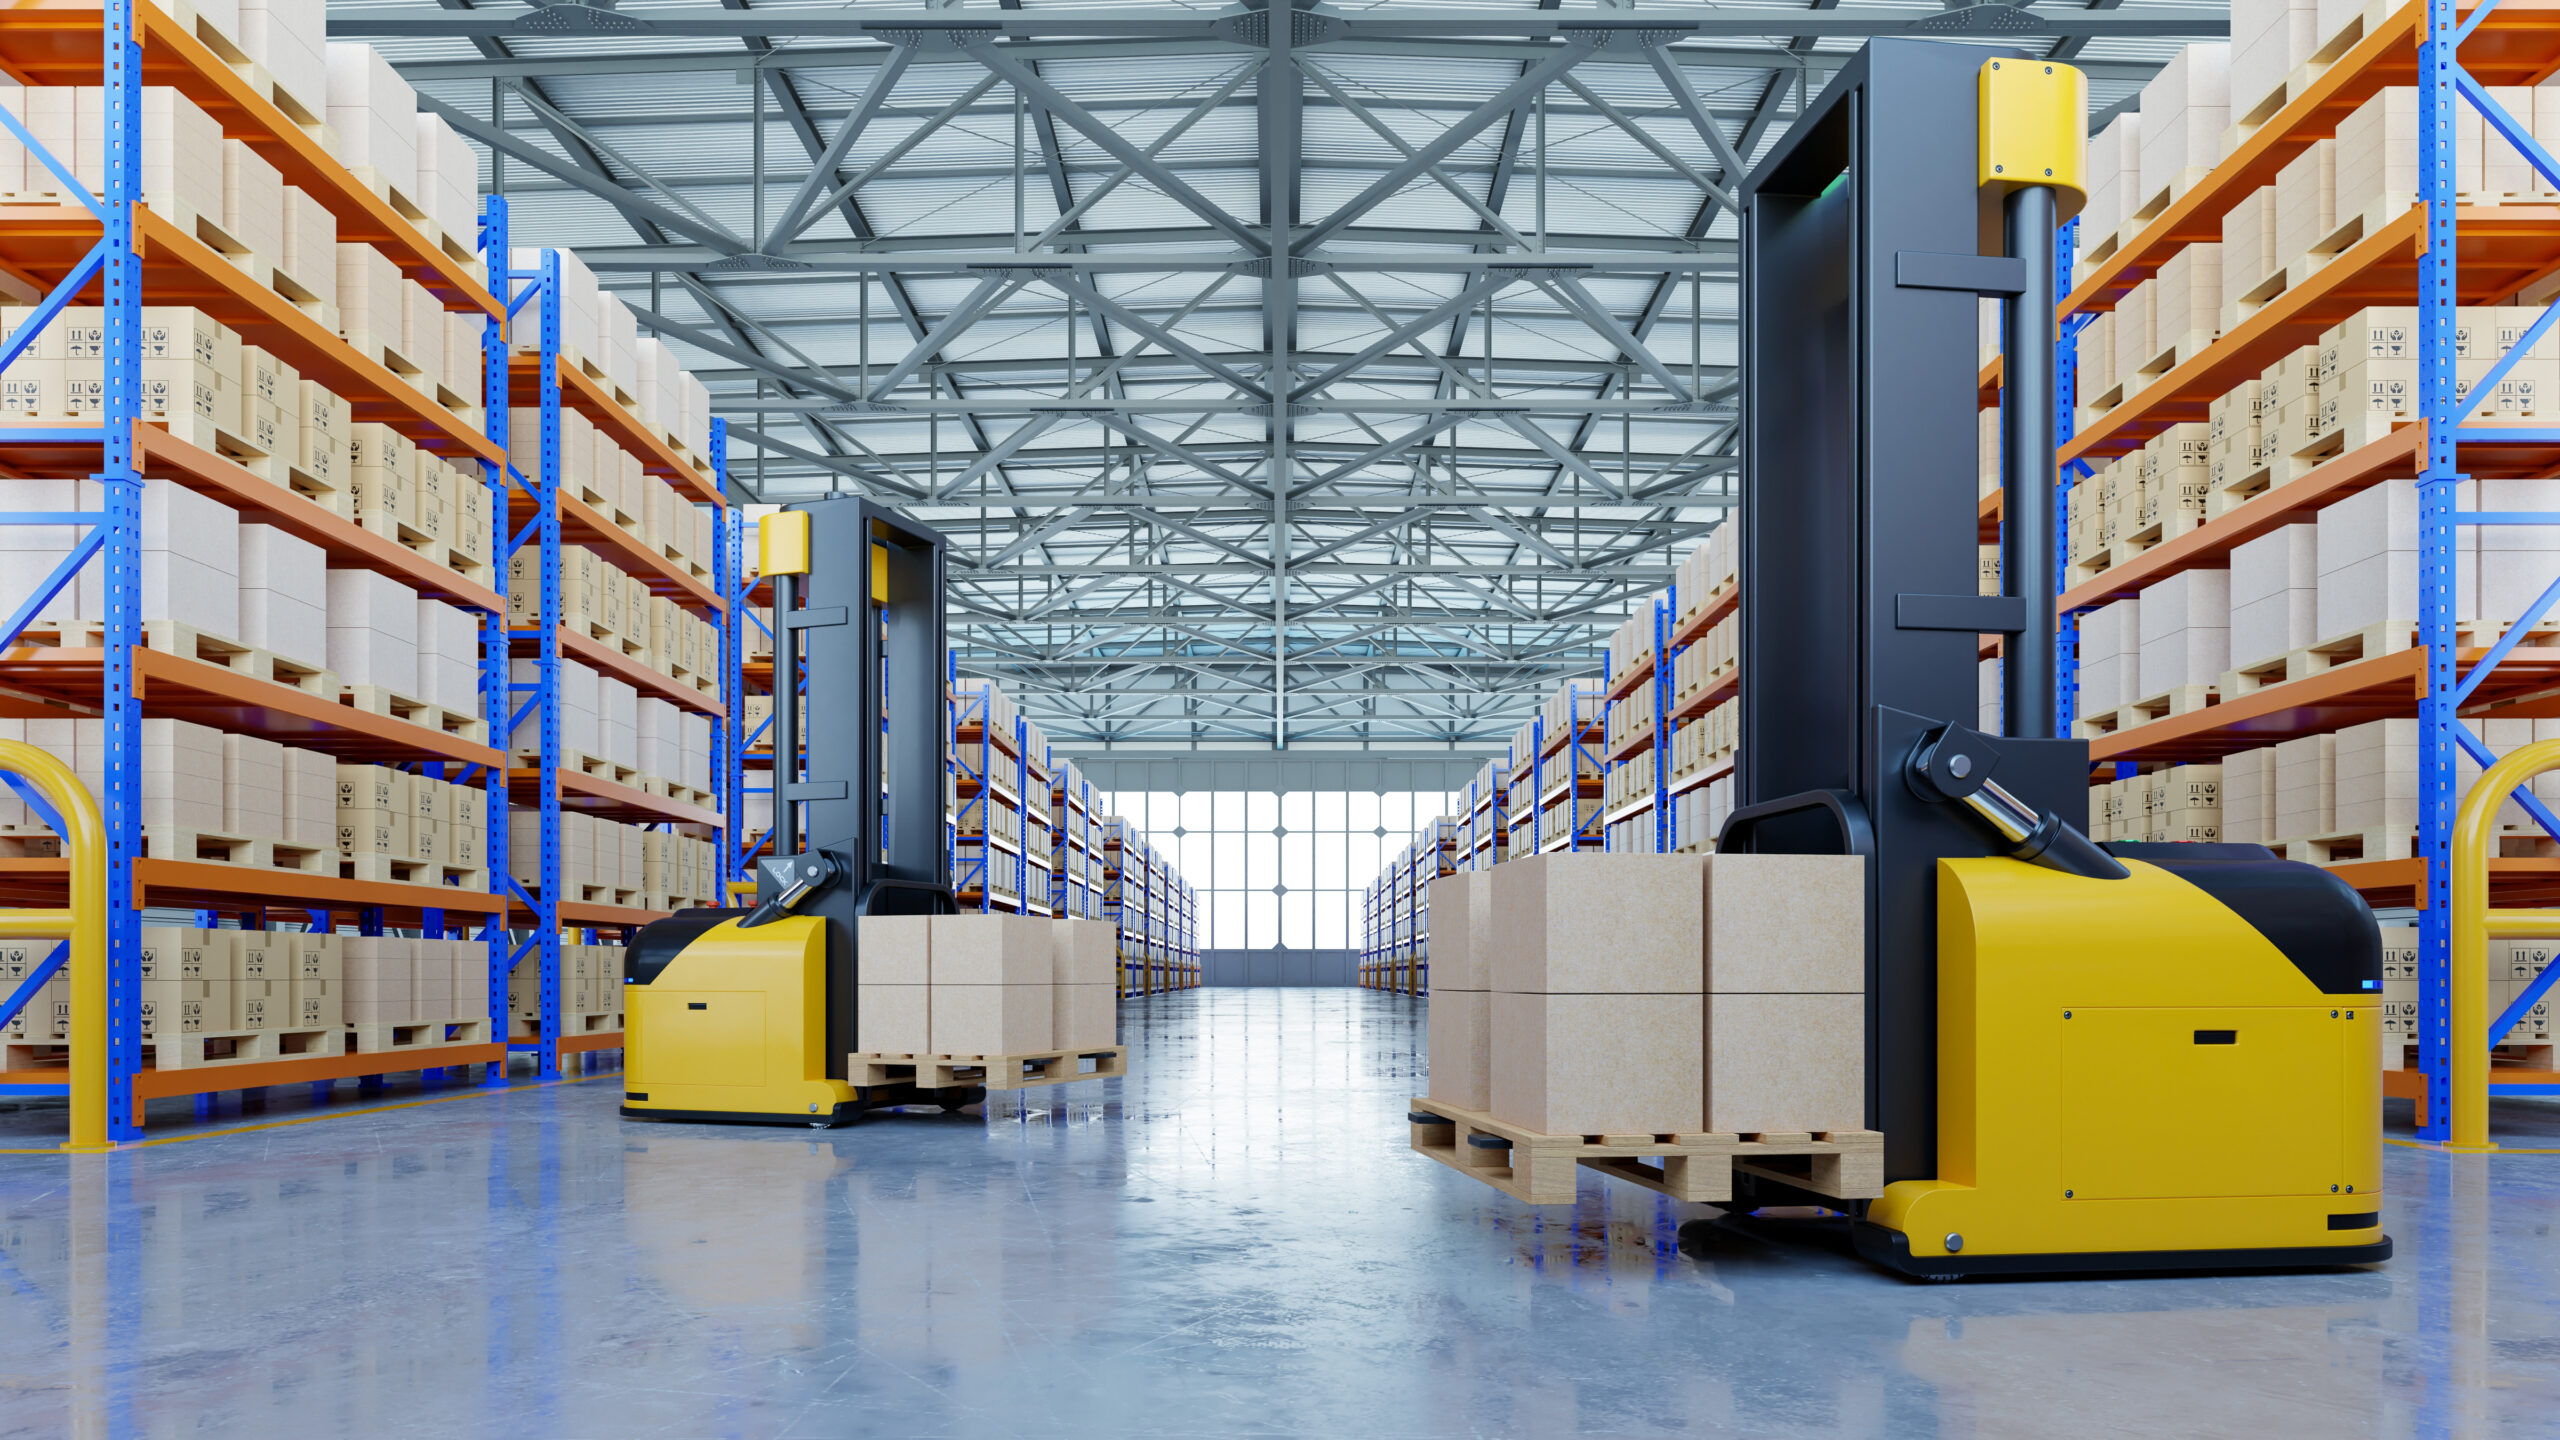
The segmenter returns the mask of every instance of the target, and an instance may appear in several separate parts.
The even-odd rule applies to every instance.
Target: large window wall
[[[1101,813],[1122,815],[1143,830],[1166,853],[1200,897],[1200,945],[1213,950],[1350,950],[1360,943],[1359,894],[1425,821],[1454,811],[1457,799],[1449,791],[1400,789],[1194,789],[1186,790],[1118,790],[1095,797]]]

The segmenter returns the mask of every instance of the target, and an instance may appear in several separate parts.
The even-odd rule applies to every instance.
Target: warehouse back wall
[[[1348,986],[1357,983],[1360,890],[1419,823],[1441,813],[1481,762],[1476,756],[1443,754],[1381,756],[1260,751],[1237,753],[1084,754],[1077,758],[1108,811],[1125,816],[1163,846],[1176,868],[1198,891],[1204,983],[1219,986]]]

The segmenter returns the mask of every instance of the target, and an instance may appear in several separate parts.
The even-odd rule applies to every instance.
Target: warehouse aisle
[[[1888,1278],[1821,1248],[1732,1231],[1691,1259],[1675,1243],[1688,1208],[1588,1176],[1577,1209],[1540,1216],[1406,1152],[1402,1114],[1423,1069],[1419,1003],[1357,990],[1208,990],[1125,1005],[1134,1074],[990,1117],[888,1116],[834,1134],[635,1125],[616,1119],[614,1078],[176,1143],[96,1160],[0,1155],[0,1435],[67,1435],[86,1411],[116,1435],[484,1437],[827,1436],[1837,1436],[2229,1436],[2540,1432],[2560,1402],[2559,1155],[2463,1160],[2392,1147],[2388,1212],[2404,1258],[2383,1274],[1925,1287]]]

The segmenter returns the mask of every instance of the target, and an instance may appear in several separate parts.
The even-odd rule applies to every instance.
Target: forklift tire
[[[984,1086],[954,1086],[931,1091],[932,1101],[948,1112],[955,1112],[969,1105],[982,1103],[986,1098],[987,1092]]]

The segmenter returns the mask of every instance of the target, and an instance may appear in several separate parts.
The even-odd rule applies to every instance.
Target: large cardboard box
[[[1052,1048],[1084,1051],[1117,1046],[1117,989],[1107,980],[1102,983],[1061,983],[1052,986]]]
[[[1858,994],[1718,994],[1706,996],[1707,1072],[1705,1086],[1706,1128],[1717,1132],[1826,1131],[1864,1128],[1865,998]]]
[[[1454,1106],[1483,1110],[1491,1107],[1490,1083],[1492,996],[1484,990],[1441,989],[1437,984],[1438,958],[1434,955],[1434,987],[1429,995],[1427,1021],[1428,1097]]]
[[[1695,1132],[1702,1127],[1705,1087],[1703,997],[1697,994],[1527,994],[1491,992],[1489,1109],[1494,1118],[1538,1132],[1568,1134],[1654,1134]]]
[[[1430,883],[1430,977],[1432,990],[1482,991],[1490,988],[1490,954],[1492,947],[1492,871],[1471,871],[1432,879]]]
[[[960,984],[935,983],[929,986],[931,1053],[942,1055],[991,1056],[1037,1053],[1054,1049],[1054,986],[1044,978],[1032,983]]]
[[[919,983],[880,984],[866,981],[857,985],[856,1028],[854,1048],[857,1053],[902,1055],[934,1053],[930,1039],[930,1010],[929,987]]]
[[[1554,854],[1513,861],[1490,872],[1492,945],[1488,960],[1492,990],[1524,994],[1695,994],[1703,985],[1704,857],[1693,855]]]
[[[879,985],[922,986],[930,982],[930,916],[862,916],[857,919],[857,981],[864,986]]]
[[[1023,986],[1051,984],[1054,962],[1052,939],[1047,931],[1055,922],[1024,916],[996,914],[966,914],[929,916],[931,965],[930,982],[935,986]]]
[[[1706,858],[1706,990],[1716,993],[1773,992],[1860,992],[1865,979],[1864,860],[1857,856],[1718,854]]]

